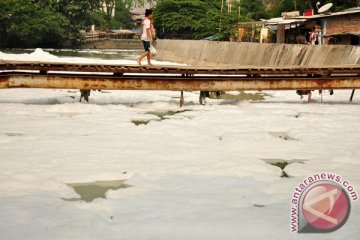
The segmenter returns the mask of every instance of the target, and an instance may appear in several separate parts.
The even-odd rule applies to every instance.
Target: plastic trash
[[[151,45],[150,48],[150,52],[154,57],[157,53],[157,51],[153,45]]]

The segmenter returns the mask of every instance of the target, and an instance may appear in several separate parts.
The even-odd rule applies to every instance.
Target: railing
[[[137,35],[136,34],[131,32],[127,33],[119,32],[121,33],[105,32],[97,32],[93,33],[84,33],[83,36],[83,43],[89,43],[106,40],[126,39],[135,39],[133,38]]]

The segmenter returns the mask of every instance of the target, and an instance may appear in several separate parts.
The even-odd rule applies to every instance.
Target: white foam
[[[47,52],[42,49],[38,48],[31,53],[17,54],[12,54],[4,53],[0,51],[0,60],[23,61],[39,62],[54,63],[68,63],[91,64],[109,64],[107,65],[114,64],[128,64],[137,65],[136,59],[132,60],[123,59],[111,60],[98,59],[94,58],[74,57],[58,57]],[[154,65],[184,65],[180,64],[171,62],[151,60]],[[98,50],[85,50],[93,53],[98,53]],[[143,65],[146,64],[144,59]]]

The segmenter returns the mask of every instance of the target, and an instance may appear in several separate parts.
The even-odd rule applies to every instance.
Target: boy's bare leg
[[[137,60],[137,62],[141,67],[141,62],[144,57],[148,55],[148,52],[144,52]]]
[[[151,53],[149,52],[148,51],[146,56],[147,56],[148,65],[151,66],[152,66],[151,59]]]

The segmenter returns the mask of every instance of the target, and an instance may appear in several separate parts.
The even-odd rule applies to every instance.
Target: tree
[[[129,1],[121,0],[116,0],[116,5],[115,14],[112,25],[111,27],[114,29],[130,29],[134,27],[134,22],[132,21],[132,17],[130,11],[130,4],[126,3]]]
[[[93,24],[94,20],[94,13],[100,10],[101,4],[100,0],[63,0],[59,1],[55,0],[54,7],[55,11],[60,13],[66,17],[69,21],[74,31],[78,31],[81,29],[87,29]]]
[[[340,11],[349,8],[356,7],[360,5],[360,1],[356,0],[335,0],[329,1],[331,0],[328,0],[324,1],[319,1],[322,3],[321,5],[332,2],[334,5],[334,11]]]
[[[113,17],[113,13],[115,9],[115,4],[116,4],[115,0],[103,0],[101,1],[103,9],[105,13],[105,20],[107,24],[107,29],[105,30],[109,31],[111,28],[111,24]]]
[[[132,8],[137,4],[143,2],[143,0],[131,1],[133,0],[102,0],[102,7],[97,11],[93,12],[93,24],[97,25],[101,29],[108,31],[112,29],[126,28],[130,29],[134,27],[130,10]]]
[[[344,9],[359,6],[359,0],[304,0],[306,1],[298,0],[281,0],[278,5],[275,4],[273,9],[271,10],[274,17],[276,16],[280,16],[282,12],[294,11],[295,9],[295,4],[296,2],[297,10],[301,12],[302,12],[306,9],[314,9],[317,14],[316,2],[320,2],[320,6],[322,6],[328,3],[332,3],[335,5],[332,9],[333,12],[344,10]]]
[[[162,0],[157,3],[155,11],[155,25],[158,30],[158,35],[161,37],[169,37],[174,34],[178,37],[199,39],[213,35],[217,35],[222,39],[227,39],[233,32],[238,21],[245,21],[250,19],[244,16],[239,17],[234,13],[221,12],[221,2],[217,0]]]
[[[270,10],[271,12],[272,17],[277,17],[281,16],[281,13],[285,12],[289,12],[297,10],[298,11],[302,12],[306,9],[309,9],[309,5],[310,6],[307,1],[307,0],[304,1],[300,0],[280,0],[277,6],[276,4],[275,6],[276,7]]]
[[[241,2],[241,6],[243,13],[253,20],[256,20],[265,19],[269,17],[269,14],[266,12],[265,7],[263,0],[242,0]]]
[[[43,5],[44,2],[39,1],[15,0],[2,0],[0,3],[1,47],[23,47],[46,46],[60,46],[61,42],[69,40],[69,34],[67,30],[69,29],[69,22],[65,17],[58,13],[53,11],[52,7]]]

